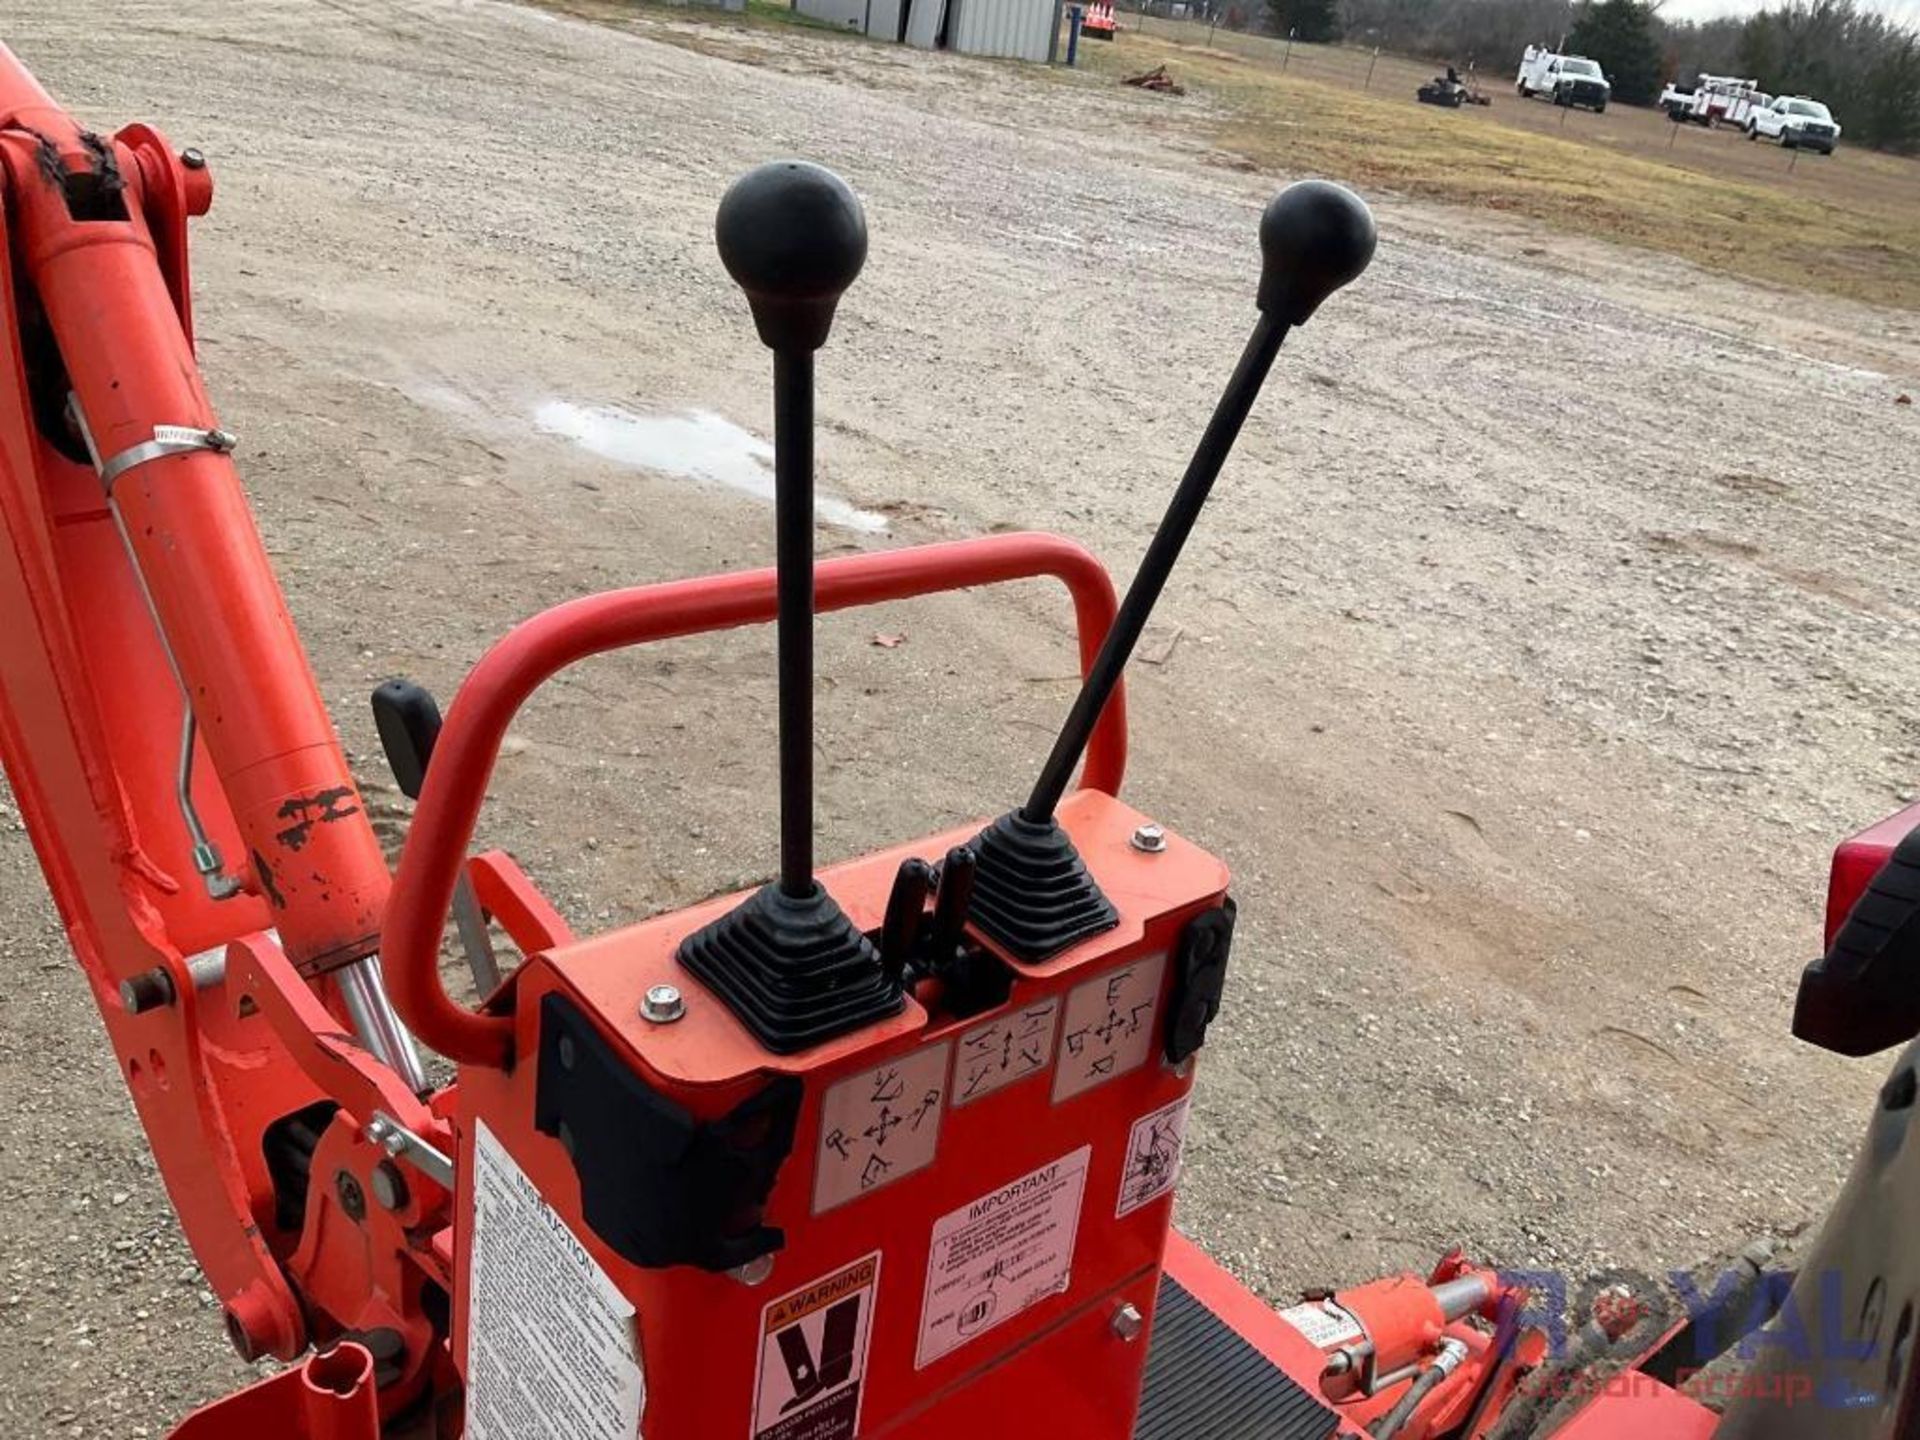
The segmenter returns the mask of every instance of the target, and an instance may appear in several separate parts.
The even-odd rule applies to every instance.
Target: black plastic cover
[[[1793,1020],[1793,1033],[1802,1040],[1847,1056],[1867,1056],[1920,1037],[1920,828],[1904,837],[1855,903],[1825,956],[1811,963],[1803,973]]]
[[[722,1273],[784,1247],[784,1233],[761,1222],[766,1201],[792,1145],[804,1086],[796,1077],[780,1076],[719,1121],[703,1122],[647,1085],[568,997],[554,992],[542,998],[535,1117],[536,1129],[559,1140],[570,1156],[581,1186],[583,1216],[595,1235],[629,1262],[649,1269],[685,1265]]]
[[[1234,900],[1227,896],[1219,907],[1197,915],[1184,930],[1176,956],[1165,1042],[1166,1059],[1175,1065],[1187,1059],[1204,1045],[1208,1027],[1220,1011],[1236,915]]]

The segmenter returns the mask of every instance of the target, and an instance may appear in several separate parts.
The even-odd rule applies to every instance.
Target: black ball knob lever
[[[1323,180],[1303,180],[1287,186],[1267,205],[1261,220],[1262,274],[1257,301],[1260,311],[1288,326],[1303,325],[1327,297],[1359,276],[1369,264],[1377,244],[1376,224],[1366,204],[1349,189]]]
[[[716,219],[716,242],[724,266],[747,295],[760,337],[774,351],[788,353],[818,350],[827,338],[839,298],[859,274],[867,255],[868,239],[864,212],[851,187],[835,173],[810,161],[786,160],[765,163],[736,180],[723,197]]]

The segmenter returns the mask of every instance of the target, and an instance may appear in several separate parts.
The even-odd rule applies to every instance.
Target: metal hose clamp
[[[231,452],[237,444],[237,436],[225,429],[156,424],[151,440],[128,447],[100,464],[101,479],[109,492],[120,475],[142,464],[165,457],[201,451],[223,454]]]

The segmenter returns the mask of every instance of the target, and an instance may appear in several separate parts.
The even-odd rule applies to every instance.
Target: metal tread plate
[[[1339,1425],[1335,1413],[1240,1336],[1169,1275],[1162,1276],[1134,1440],[1330,1440]]]

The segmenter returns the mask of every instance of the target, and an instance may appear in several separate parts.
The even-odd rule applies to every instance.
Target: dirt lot
[[[1136,677],[1133,798],[1234,865],[1243,924],[1228,1012],[1206,1064],[1180,1224],[1267,1293],[1424,1261],[1455,1240],[1508,1264],[1677,1263],[1818,1213],[1843,1173],[1882,1068],[1809,1053],[1785,1033],[1795,974],[1815,947],[1827,849],[1920,780],[1913,509],[1920,459],[1920,317],[1726,280],[1685,264],[1375,190],[1383,243],[1373,272],[1293,339],[1147,643]],[[99,126],[146,118],[212,157],[220,197],[197,233],[202,357],[349,748],[372,752],[365,692],[397,672],[449,694],[488,639],[536,607],[593,588],[766,560],[770,512],[733,490],[624,467],[555,435],[553,401],[654,413],[703,408],[764,436],[770,424],[764,356],[711,250],[711,211],[729,177],[771,154],[804,153],[842,169],[868,200],[874,253],[822,361],[822,485],[890,529],[823,528],[829,550],[1030,526],[1062,529],[1128,569],[1250,321],[1257,208],[1280,179],[1212,147],[1193,114],[1101,80],[649,14],[614,28],[486,0],[110,0],[81,8],[5,0],[0,31],[58,94]],[[10,989],[0,1020],[0,1433],[146,1437],[241,1378],[160,1190],[15,818],[0,816],[0,908]],[[539,702],[501,774],[488,824],[584,927],[636,916],[763,873],[772,844],[772,668],[764,635],[591,664]],[[833,856],[1005,806],[1035,767],[1067,698],[1072,646],[1053,594],[983,595],[822,624],[822,850]]]

